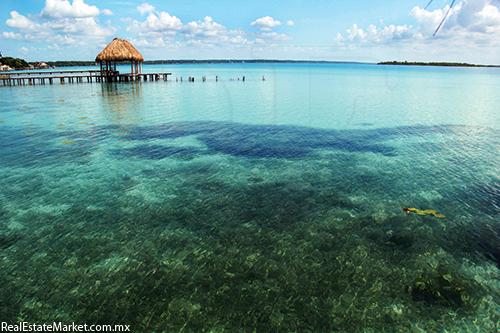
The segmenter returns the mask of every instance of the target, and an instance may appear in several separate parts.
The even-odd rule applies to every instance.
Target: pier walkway
[[[46,84],[46,83],[53,84],[56,79],[62,84],[67,83],[81,83],[86,82],[90,83],[95,82],[123,82],[148,80],[153,81],[163,80],[167,81],[168,76],[172,73],[154,73],[126,74],[102,75],[101,70],[80,70],[78,71],[52,71],[5,73],[0,73],[0,78],[4,86]]]

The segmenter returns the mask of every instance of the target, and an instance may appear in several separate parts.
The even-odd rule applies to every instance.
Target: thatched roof
[[[102,52],[98,54],[95,60],[99,62],[102,61],[144,61],[143,56],[127,41],[119,38],[115,38]]]

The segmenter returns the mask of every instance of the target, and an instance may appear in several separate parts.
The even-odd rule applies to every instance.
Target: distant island
[[[496,65],[481,65],[465,63],[443,62],[411,62],[403,61],[405,62],[392,61],[389,61],[385,62],[380,62],[376,64],[379,65],[396,65],[417,66],[435,66],[456,67],[496,67],[494,68],[500,67],[500,66]]]

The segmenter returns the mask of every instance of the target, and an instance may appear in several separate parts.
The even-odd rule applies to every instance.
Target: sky
[[[500,0],[473,0],[455,1],[443,25],[435,36],[432,36],[453,1],[447,0],[402,0],[394,1],[366,0],[224,0],[218,1],[196,0],[138,1],[130,0],[2,0],[0,15],[0,51],[2,55],[22,58],[28,61],[80,60],[92,61],[116,36],[130,41],[146,60],[181,59],[266,59],[376,62],[383,61],[433,61],[464,62],[480,64],[500,64]]]

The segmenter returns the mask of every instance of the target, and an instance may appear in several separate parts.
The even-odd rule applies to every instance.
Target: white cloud
[[[80,18],[71,18],[55,19],[40,23],[30,19],[14,11],[11,14],[11,18],[6,21],[6,25],[11,28],[16,29],[25,34],[23,37],[18,33],[13,32],[7,33],[11,36],[15,36],[17,40],[20,36],[26,40],[32,42],[57,42],[61,44],[68,44],[75,43],[85,37],[84,41],[99,39],[114,35],[116,33],[116,29],[112,27],[104,27],[99,24],[94,17]]]
[[[23,38],[21,34],[12,32],[3,32],[2,34],[2,38],[7,39],[15,39],[19,40]]]
[[[389,44],[402,41],[409,42],[418,42],[427,39],[429,44],[438,40],[453,39],[456,45],[463,45],[483,44],[489,40],[491,44],[496,44],[500,39],[500,11],[498,7],[490,4],[485,0],[471,0],[457,4],[451,9],[446,20],[434,38],[433,35],[448,10],[449,6],[431,11],[415,6],[409,14],[417,21],[416,27],[404,25],[390,25],[382,27],[371,25],[365,30],[360,28],[355,24],[349,29],[345,35],[339,34],[333,39],[341,44]]]
[[[174,41],[170,38],[154,37],[146,39],[130,39],[129,41],[137,48],[147,48],[151,49],[162,48],[166,48],[170,49],[179,47],[180,43]]]
[[[83,0],[73,0],[73,3],[71,4],[66,0],[46,0],[45,6],[42,12],[42,16],[49,18],[61,19],[64,18],[81,18],[94,17],[100,15],[100,10],[95,6],[90,6],[84,3]]]
[[[117,31],[112,28],[106,28],[99,25],[94,18],[88,17],[90,18],[69,19],[65,19],[52,22],[46,24],[48,28],[57,33],[74,36],[99,37],[111,36]]]
[[[33,22],[26,17],[20,14],[16,11],[13,11],[9,14],[11,14],[11,18],[6,21],[6,25],[11,28],[21,29],[25,29],[28,28],[34,24],[34,22]]]
[[[247,44],[251,44],[253,43],[247,40],[247,39],[240,35],[237,35],[237,36],[229,38],[229,40],[228,41],[233,44],[243,45]]]
[[[450,10],[449,15],[437,34],[438,38],[455,38],[459,36],[477,37],[475,33],[490,35],[494,34],[500,31],[500,12],[498,8],[484,0],[470,0],[466,2],[461,2]],[[410,12],[410,16],[414,17],[418,22],[418,29],[423,35],[428,36],[432,35],[443,18],[449,8],[447,5],[443,10],[439,9],[432,12],[428,11],[417,6]]]
[[[110,16],[115,15],[113,11],[112,13],[112,11],[108,9],[105,9],[101,11],[102,14]]]
[[[397,40],[402,40],[415,38],[416,39],[421,39],[420,34],[410,26],[397,26],[391,25],[381,28],[371,25],[365,30],[358,28],[357,24],[353,24],[351,28],[347,30],[348,36],[344,37],[339,33],[334,40],[342,44],[346,43],[349,44],[388,44]]]
[[[137,10],[143,15],[147,13],[153,12],[155,8],[155,7],[147,3],[144,3],[139,6],[137,6]]]
[[[255,21],[251,23],[251,25],[256,27],[263,31],[270,31],[275,27],[281,25],[281,22],[273,19],[273,18],[269,16],[265,16],[265,17],[260,18]]]
[[[291,20],[288,20],[286,23],[287,26],[293,26],[294,24],[295,23]]]
[[[192,38],[206,38],[227,37],[227,29],[223,26],[213,21],[213,20],[210,16],[206,16],[203,22],[198,21],[197,23],[193,21],[185,24],[181,32],[187,37]]]
[[[260,35],[260,39],[261,38],[268,41],[284,41],[291,40],[292,38],[284,34],[279,34],[275,32],[270,32],[272,33],[263,33]]]
[[[181,20],[174,16],[172,16],[166,12],[161,12],[158,16],[151,12],[148,16],[144,22],[133,21],[132,25],[127,28],[127,31],[135,33],[139,33],[141,35],[175,35],[177,31],[181,30],[183,26]]]
[[[28,52],[29,51],[26,47],[22,47],[18,49],[20,51],[24,53]]]

